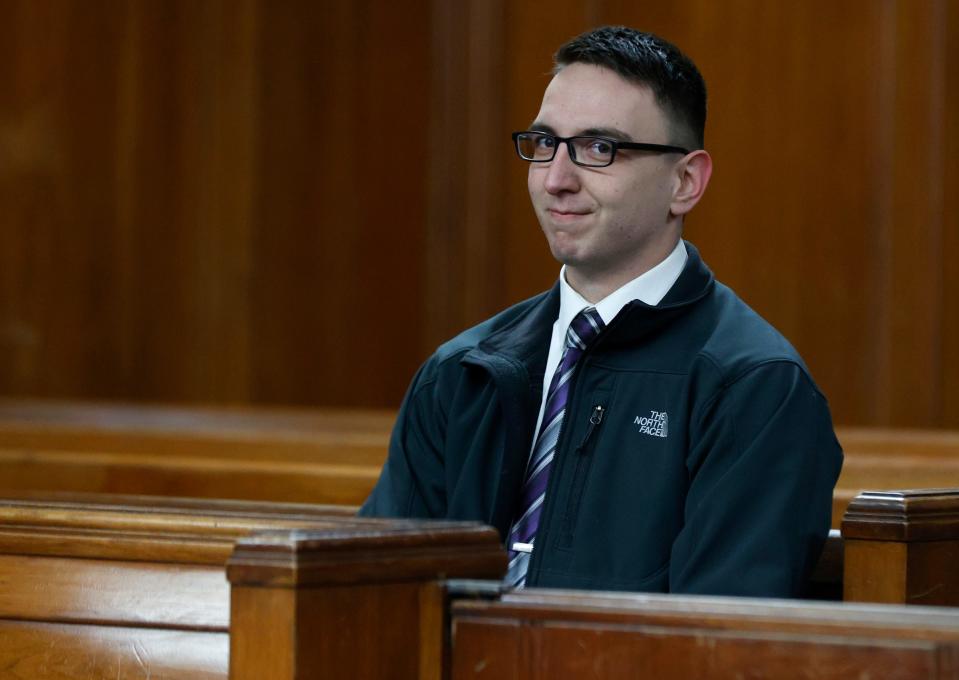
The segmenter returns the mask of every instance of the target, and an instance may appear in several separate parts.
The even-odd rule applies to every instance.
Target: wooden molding
[[[153,497],[113,496],[98,494],[25,494],[0,499],[0,553],[29,555],[224,566],[237,539],[255,532],[282,529],[335,527],[342,524],[361,525],[375,521],[342,516],[342,509],[325,506]]]
[[[423,522],[384,520],[379,525],[332,528],[328,530],[271,532],[240,539],[227,566],[227,575],[234,587],[242,585],[302,586],[306,585],[398,582],[434,578],[500,578],[506,569],[506,556],[498,534],[494,529],[475,523]]]
[[[293,680],[310,677],[344,677],[376,679],[416,677],[425,680],[441,680],[446,650],[446,595],[441,581],[446,578],[501,578],[508,562],[497,531],[479,524],[386,519],[367,525],[343,526],[334,530],[275,532],[240,540],[226,567],[231,587],[230,680]]]
[[[586,678],[721,678],[746,677],[783,678],[813,677],[820,678],[876,677],[905,679],[954,677],[956,653],[959,648],[959,618],[951,610],[754,599],[652,594],[596,593],[531,589],[503,595],[499,601],[459,600],[450,604],[451,678],[565,677]]]
[[[842,534],[845,539],[864,539],[884,541],[910,542],[952,540],[959,538],[959,489],[923,489],[921,490],[871,491],[863,492],[850,502],[842,522]]]
[[[842,531],[845,546],[843,591],[845,600],[855,601],[952,606],[959,606],[959,580],[955,576],[955,564],[959,556],[959,489],[928,489],[916,490],[863,492],[851,502],[842,522]]]

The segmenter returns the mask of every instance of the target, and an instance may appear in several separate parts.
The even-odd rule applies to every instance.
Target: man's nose
[[[570,157],[568,144],[560,143],[555,155],[549,165],[544,185],[547,192],[551,194],[555,194],[567,191],[576,191],[580,188],[579,177],[579,166],[575,165]]]

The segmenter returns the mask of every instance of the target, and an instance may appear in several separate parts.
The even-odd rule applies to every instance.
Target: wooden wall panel
[[[426,172],[428,141],[423,124],[428,115],[428,7],[425,2],[400,5],[342,0],[337,2],[264,4],[261,8],[260,105],[258,126],[255,265],[252,277],[253,391],[255,400],[302,403],[396,405],[420,357],[420,329],[423,323]]]
[[[944,286],[941,305],[942,313],[941,347],[943,354],[942,379],[942,418],[939,424],[959,427],[959,229],[959,163],[959,79],[959,2],[946,2],[943,23],[945,33],[943,97],[939,116],[944,129],[942,178],[943,196],[943,221],[941,262]]]
[[[125,50],[118,64],[123,76],[116,120],[122,134],[117,140],[121,157],[116,168],[116,189],[106,197],[119,201],[113,241],[121,250],[113,260],[115,289],[120,296],[119,317],[111,315],[97,321],[119,322],[114,341],[121,361],[104,360],[105,365],[120,364],[119,378],[108,386],[110,397],[127,393],[169,400],[189,395],[194,399],[244,399],[250,396],[248,385],[248,307],[244,294],[248,280],[251,231],[250,207],[253,129],[251,122],[253,75],[249,55],[254,42],[252,3],[130,3],[125,31]]]
[[[503,30],[505,15],[503,0],[464,0],[460,2],[434,2],[432,15],[430,93],[431,116],[420,131],[429,137],[429,196],[425,269],[426,317],[423,352],[498,310],[504,300],[502,243],[505,224],[500,196],[505,186],[500,169],[503,150],[510,146],[503,141],[504,116],[501,106],[505,61]]]
[[[712,185],[686,228],[717,274],[786,334],[803,353],[841,423],[959,427],[959,219],[956,206],[959,9],[950,0],[862,0],[783,3],[748,0],[637,3],[626,0],[420,0],[401,4],[370,0],[333,0],[329,2],[78,0],[0,0],[0,140],[0,393],[40,396],[396,407],[413,371],[437,343],[494,311],[550,286],[558,273],[528,202],[525,166],[514,157],[507,135],[532,120],[549,77],[551,54],[562,41],[598,23],[625,23],[664,34],[698,61],[711,91],[707,146],[717,163]]]
[[[3,14],[11,20],[0,22],[0,44],[4,44],[0,78],[4,82],[0,120],[0,199],[2,210],[2,291],[3,317],[0,326],[0,345],[4,358],[0,370],[5,385],[14,390],[36,390],[51,386],[73,393],[96,378],[94,365],[107,351],[109,328],[91,322],[98,309],[114,310],[116,299],[109,291],[107,271],[112,247],[108,226],[94,217],[110,202],[110,172],[89,167],[89,156],[100,136],[106,143],[96,151],[110,158],[114,151],[110,134],[116,77],[110,65],[118,48],[120,14],[67,11],[55,4],[18,3]],[[77,36],[81,33],[99,33],[100,43],[92,46]],[[65,135],[68,125],[83,129],[84,135]],[[46,304],[52,300],[69,301],[61,305]],[[70,175],[69,183],[56,179]]]
[[[6,0],[0,3],[3,82],[13,83],[0,100],[0,200],[6,208],[0,219],[0,351],[10,359],[0,364],[0,392],[18,394],[182,401],[253,402],[394,406],[424,352],[426,180],[428,152],[430,5],[424,1],[399,5],[370,1],[268,3],[261,0],[49,2]]]

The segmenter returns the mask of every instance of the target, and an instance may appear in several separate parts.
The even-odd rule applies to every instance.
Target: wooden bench
[[[348,410],[306,410],[143,406],[0,399],[0,491],[25,489],[159,495],[360,505],[372,489],[382,466],[395,413],[388,411]],[[845,427],[837,430],[847,456],[834,494],[833,527],[838,528],[849,501],[864,490],[959,487],[959,432]]]
[[[394,413],[384,411],[292,410],[237,408],[185,408],[14,400],[0,400],[0,492],[21,490],[90,492],[360,505],[372,489],[384,460]]]
[[[411,534],[385,541],[382,534],[309,532],[250,537],[240,541],[226,568],[232,587],[231,680],[285,679],[318,677],[463,679],[468,678],[542,679],[558,677],[595,678],[903,678],[959,678],[959,610],[936,607],[801,602],[776,600],[533,590],[503,594],[497,582],[449,582],[444,579],[459,566],[458,554],[445,539]],[[938,499],[955,505],[958,492]],[[955,580],[954,568],[945,574]]]
[[[0,677],[35,680],[127,678],[207,679],[227,677],[230,591],[225,576],[225,564],[239,538],[268,530],[348,530],[361,532],[381,522],[347,516],[341,507],[133,497],[95,498],[64,494],[53,498],[24,494],[17,498],[0,499]]]
[[[49,498],[26,494],[0,502],[0,667],[24,678],[225,678],[228,645],[239,677],[440,677],[449,650],[443,651],[450,596],[443,582],[449,578],[499,578],[505,569],[505,555],[495,530],[474,524],[362,519],[343,515],[344,508],[164,498],[61,496]],[[954,582],[931,588],[928,579],[943,572],[954,578],[953,565],[931,558],[957,530],[941,520],[953,516],[959,492],[919,497],[915,494],[859,500],[865,522],[850,516],[848,525],[862,524],[859,541],[867,547],[877,539],[894,547],[882,559],[846,560],[846,571],[861,569],[863,583],[901,576],[888,563],[899,559],[907,570],[919,569],[921,580],[905,580],[929,595],[954,593]],[[368,651],[353,660],[350,673],[335,675],[338,655],[351,645]],[[308,664],[303,676],[285,675],[285,668]],[[885,537],[880,534],[904,514],[900,529]],[[928,519],[925,525],[909,521],[910,515]],[[224,564],[233,588],[228,593]],[[409,648],[411,634],[418,646]]]
[[[456,599],[450,608],[450,678],[543,678],[564,677],[606,679],[646,677],[661,679],[716,678],[813,678],[821,679],[874,678],[910,680],[959,677],[954,661],[959,653],[959,614],[937,608],[908,609],[894,606],[833,604],[829,605],[771,600],[736,600],[698,597],[547,592],[532,591],[502,596],[491,601]]]
[[[842,471],[834,492],[833,513],[833,526],[838,527],[849,502],[862,491],[911,488],[959,488],[959,432],[947,431],[844,427],[836,430],[844,449],[845,457]]]

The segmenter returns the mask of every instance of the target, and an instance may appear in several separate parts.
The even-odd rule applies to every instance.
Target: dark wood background
[[[0,0],[0,394],[159,401],[395,407],[416,367],[438,342],[494,311],[551,285],[557,273],[527,201],[524,165],[513,158],[507,133],[530,122],[547,81],[551,53],[563,40],[596,24],[623,23],[660,33],[680,45],[700,65],[711,91],[707,144],[717,166],[707,196],[687,223],[687,233],[719,276],[786,334],[803,353],[841,423],[959,428],[959,3],[951,0],[677,0],[667,3],[618,0],[324,0]]]

